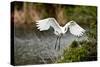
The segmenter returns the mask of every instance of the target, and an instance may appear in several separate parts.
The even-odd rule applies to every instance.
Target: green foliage
[[[74,42],[73,40],[72,45],[69,46],[72,48],[74,48],[79,46],[77,42],[75,40]]]
[[[97,38],[97,25],[95,23],[91,23],[90,25],[90,29],[87,34],[90,39],[91,39],[91,38],[96,40]]]
[[[89,42],[85,41],[81,42],[77,42],[80,44],[78,45],[81,45],[81,47],[73,47],[75,48],[71,47],[70,47],[64,50],[64,54],[63,55],[58,62],[58,63],[69,62],[75,62],[84,61],[88,61],[97,60],[97,53],[96,49],[97,51],[96,43]],[[73,45],[75,44],[78,43],[74,41],[75,42],[70,45]],[[62,59],[62,57],[63,57],[63,58]]]
[[[65,10],[66,14],[66,16],[68,16],[67,20],[68,18],[68,21],[73,20],[74,20],[79,23],[81,24],[85,24],[89,26],[91,22],[92,23],[95,23],[97,18],[96,19],[97,16],[96,11],[97,13],[97,8],[96,7],[84,6],[72,6],[74,7],[70,6],[67,6]]]

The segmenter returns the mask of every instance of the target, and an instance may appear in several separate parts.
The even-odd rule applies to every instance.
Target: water
[[[60,44],[61,45],[61,49],[60,50],[56,50],[55,48],[55,44],[57,37],[57,36],[50,31],[38,32],[40,31],[33,31],[29,33],[25,33],[24,31],[24,34],[22,34],[16,31],[15,33],[14,40],[14,48],[15,56],[14,54],[15,58],[15,63],[16,65],[31,64],[39,64],[46,63],[44,64],[51,63],[55,63],[59,56],[61,56],[63,54],[63,50],[71,44],[74,40],[79,40],[77,41],[82,40],[86,40],[87,38],[86,34],[85,36],[84,34],[83,36],[79,38],[74,36],[68,32],[64,35],[62,36]]]

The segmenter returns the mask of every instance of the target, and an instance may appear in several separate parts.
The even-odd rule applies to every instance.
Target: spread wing
[[[84,32],[85,34],[85,30],[76,23],[75,23],[71,25],[70,23],[69,27],[70,33],[76,36],[78,36],[78,37],[83,35]]]
[[[56,20],[53,18],[46,18],[46,19],[35,21],[38,23],[36,23],[39,30],[42,31],[47,30],[51,27],[55,28],[53,29],[56,30],[60,29],[60,27]]]

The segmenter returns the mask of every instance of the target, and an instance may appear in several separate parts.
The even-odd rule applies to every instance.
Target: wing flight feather
[[[70,25],[69,27],[70,33],[76,36],[78,36],[78,37],[83,35],[84,32],[85,34],[85,30],[76,23],[74,25]]]
[[[56,30],[60,29],[60,26],[54,18],[46,18],[46,19],[35,21],[38,23],[36,23],[38,28],[40,31],[47,30],[51,27],[55,28],[53,29]]]

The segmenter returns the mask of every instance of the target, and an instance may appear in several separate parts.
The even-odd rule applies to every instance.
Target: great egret
[[[55,50],[57,45],[57,41],[58,39],[59,41],[58,49],[60,49],[60,42],[61,36],[65,34],[68,30],[69,28],[70,33],[74,35],[79,37],[82,36],[85,31],[82,27],[81,27],[74,21],[70,21],[64,26],[63,27],[59,25],[57,21],[56,22],[55,18],[46,18],[46,19],[35,21],[38,23],[36,23],[39,30],[41,31],[48,30],[51,26],[54,30],[54,34],[57,35],[57,40],[56,39]]]

